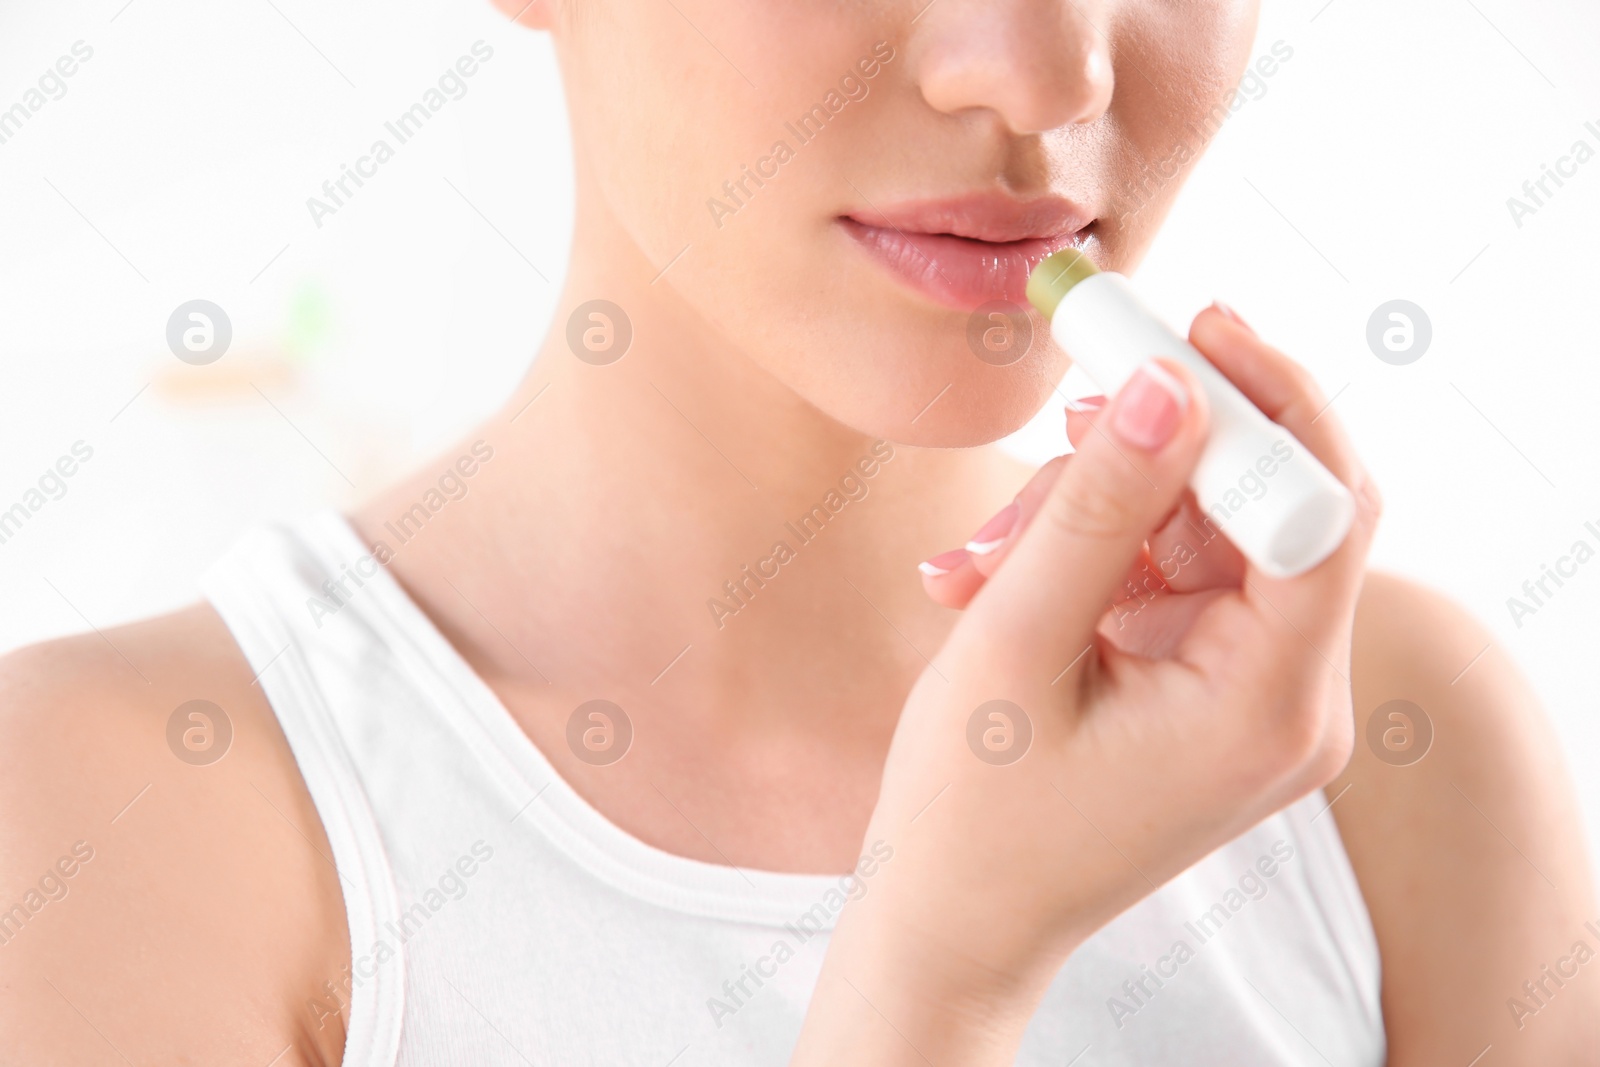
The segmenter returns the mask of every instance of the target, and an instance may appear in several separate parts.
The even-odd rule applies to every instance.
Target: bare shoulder
[[[275,718],[224,624],[209,606],[197,605],[174,614],[112,630],[49,642],[0,657],[0,1063],[209,1062],[337,1063],[343,1044],[343,1021],[335,1016],[320,1026],[308,1003],[326,978],[337,983],[349,958],[342,899],[322,828]]]
[[[1485,629],[1453,602],[1401,579],[1369,575],[1357,613],[1352,663],[1356,740],[1351,764],[1326,790],[1373,920],[1383,961],[1383,1008],[1390,1041],[1390,1067],[1439,1062],[1471,1062],[1492,1044],[1495,1064],[1596,1062],[1589,1041],[1600,988],[1600,932],[1579,816],[1556,740],[1527,682]]]

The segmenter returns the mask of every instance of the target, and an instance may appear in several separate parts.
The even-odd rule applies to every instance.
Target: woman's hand
[[[1198,512],[1185,486],[1206,438],[1206,403],[1194,380],[1176,363],[1145,367],[1100,414],[1074,419],[1079,451],[1047,466],[1021,494],[1012,527],[988,550],[935,558],[948,573],[927,577],[931,595],[966,611],[903,708],[866,840],[894,849],[835,932],[794,1062],[1010,1063],[1034,1006],[1069,954],[1100,926],[1220,845],[1332,778],[1348,759],[1353,731],[1348,672],[1352,618],[1379,506],[1375,492],[1307,374],[1222,311],[1211,309],[1197,317],[1190,340],[1270,417],[1286,427],[1355,493],[1359,516],[1343,545],[1324,563],[1296,579],[1271,579],[1248,565]]]

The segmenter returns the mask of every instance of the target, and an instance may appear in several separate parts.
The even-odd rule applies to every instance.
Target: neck
[[[675,297],[665,266],[677,249],[649,258],[613,227],[584,223],[581,215],[571,267],[552,328],[529,375],[506,405],[451,453],[361,510],[355,523],[369,539],[422,498],[444,468],[480,438],[494,453],[467,482],[467,494],[437,510],[422,533],[398,549],[391,568],[474,666],[499,689],[545,695],[566,708],[593,697],[663,706],[703,720],[798,715],[884,713],[891,724],[907,689],[940,644],[953,615],[925,600],[916,561],[960,543],[1021,486],[1022,470],[992,449],[944,450],[891,445],[834,421],[778,381]],[[597,297],[624,308],[633,336],[623,357],[602,365],[584,361],[569,347],[567,323],[574,309]],[[597,347],[605,343],[605,318],[583,321]]]

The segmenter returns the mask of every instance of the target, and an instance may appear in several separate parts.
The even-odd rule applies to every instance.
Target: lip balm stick
[[[1045,259],[1031,274],[1027,287],[1028,300],[1050,321],[1052,337],[1106,394],[1113,394],[1151,357],[1167,357],[1186,366],[1196,375],[1208,399],[1211,416],[1210,436],[1190,483],[1201,510],[1258,569],[1275,578],[1293,577],[1321,563],[1345,539],[1356,511],[1349,491],[1289,431],[1271,421],[1195,349],[1145,308],[1123,275],[1101,271],[1077,249],[1064,249]]]

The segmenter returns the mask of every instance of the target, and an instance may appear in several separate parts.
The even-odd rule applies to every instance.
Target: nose
[[[935,109],[952,115],[978,108],[994,112],[1014,134],[1034,134],[1061,127],[1092,122],[1108,109],[1114,84],[1109,41],[1095,23],[1105,24],[1106,0],[934,0],[915,20],[911,59],[924,99]]]

